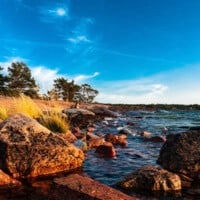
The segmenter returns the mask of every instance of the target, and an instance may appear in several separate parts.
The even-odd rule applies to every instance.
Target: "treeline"
[[[123,112],[135,110],[146,110],[151,111],[168,110],[200,110],[200,105],[196,104],[187,105],[177,104],[133,104],[135,105],[127,104],[108,104],[110,109],[116,111]]]
[[[98,91],[94,89],[88,84],[83,84],[81,85],[75,84],[74,80],[70,81],[63,77],[58,78],[53,81],[53,88],[45,94],[41,94],[39,86],[34,78],[31,73],[31,71],[25,63],[21,62],[13,62],[7,69],[7,75],[3,74],[3,67],[0,66],[0,95],[9,96],[18,96],[24,94],[33,98],[40,98],[54,100],[72,101],[85,102],[89,103],[93,102],[94,98],[98,95]]]

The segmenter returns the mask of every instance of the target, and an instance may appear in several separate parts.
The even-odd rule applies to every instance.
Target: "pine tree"
[[[25,94],[32,97],[38,97],[38,94],[39,88],[35,81],[35,80],[32,76],[30,69],[27,67],[25,63],[21,62],[11,63],[11,67],[8,67],[8,84],[9,90],[11,94],[12,95],[16,96],[21,94]]]

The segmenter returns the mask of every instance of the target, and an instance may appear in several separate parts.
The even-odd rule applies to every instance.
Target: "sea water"
[[[88,151],[85,162],[84,163],[83,170],[86,174],[92,178],[101,182],[108,185],[113,186],[122,179],[126,175],[145,165],[149,164],[155,166],[159,166],[156,162],[159,155],[160,148],[162,147],[163,143],[158,143],[147,141],[139,134],[143,131],[147,131],[153,134],[151,136],[161,136],[166,137],[167,134],[173,134],[187,131],[187,130],[195,128],[196,129],[200,128],[200,110],[189,110],[185,111],[177,110],[168,111],[166,110],[148,111],[139,111],[129,111],[122,114],[117,118],[110,119],[96,124],[95,134],[99,135],[103,135],[109,133],[116,134],[122,129],[126,129],[128,132],[127,138],[128,142],[128,146],[124,148],[117,146],[116,149],[116,158],[105,158],[99,157],[95,154],[94,150]]]

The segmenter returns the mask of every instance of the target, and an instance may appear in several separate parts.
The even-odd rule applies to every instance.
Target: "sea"
[[[96,129],[94,134],[102,136],[108,133],[117,134],[122,130],[125,130],[128,134],[127,136],[128,146],[124,148],[116,145],[116,158],[104,158],[97,156],[94,150],[88,151],[86,157],[83,168],[84,173],[90,177],[101,182],[102,183],[113,187],[128,174],[140,168],[145,165],[152,165],[158,167],[162,167],[157,164],[158,155],[163,143],[157,143],[148,141],[140,134],[144,131],[148,131],[154,136],[160,136],[165,137],[169,134],[174,134],[184,132],[193,129],[200,129],[200,110],[163,110],[149,111],[140,110],[136,111],[130,111],[122,113],[116,118],[105,118],[104,121],[96,123]],[[188,194],[184,191],[180,191],[177,193],[155,193],[150,194],[145,192],[139,194],[132,192],[128,193],[141,199],[200,199],[200,196]]]

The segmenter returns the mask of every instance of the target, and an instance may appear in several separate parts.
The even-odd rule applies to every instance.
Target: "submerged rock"
[[[158,160],[157,159],[158,164],[162,165],[167,170],[182,174],[187,176],[195,180],[199,181],[200,179],[200,131],[188,131],[190,132],[181,133],[170,135],[167,136],[167,140],[162,147],[160,153]]]
[[[168,170],[159,169],[153,166],[145,166],[140,169],[127,176],[125,179],[117,184],[120,187],[124,189],[136,191],[141,191],[143,190],[151,192],[152,191],[161,191],[180,190],[181,188],[181,181],[178,175],[175,174],[167,171]]]
[[[137,198],[135,198],[127,195],[108,186],[102,184],[90,178],[86,177],[77,174],[73,174],[66,177],[60,178],[55,179],[51,188],[51,195],[49,199],[52,200],[61,200],[65,199],[70,200],[76,200],[80,199],[85,200],[133,200]]]
[[[116,152],[114,146],[113,147],[112,143],[106,142],[104,143],[103,144],[98,146],[96,149],[95,153],[97,153],[101,155],[102,157],[106,157],[111,158],[116,156]]]
[[[65,140],[57,134],[52,133],[47,129],[41,125],[35,120],[21,114],[17,114],[9,118],[3,122],[0,126],[0,168],[4,170],[9,172],[13,177],[18,178],[36,177],[38,176],[47,175],[64,171],[75,169],[81,166],[84,159],[84,155],[82,151],[76,147]]]
[[[112,143],[114,145],[120,145],[124,147],[126,147],[128,144],[127,140],[127,136],[123,134],[121,135],[111,134],[107,134],[105,137],[105,141]]]

